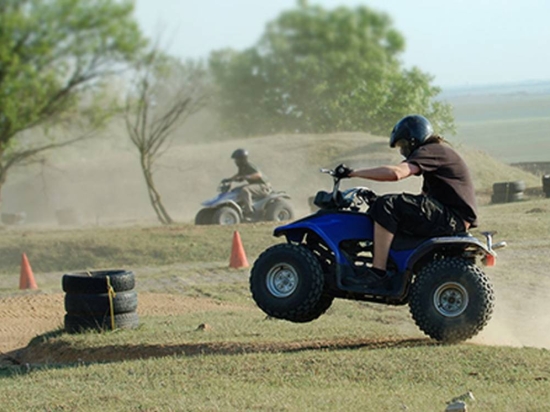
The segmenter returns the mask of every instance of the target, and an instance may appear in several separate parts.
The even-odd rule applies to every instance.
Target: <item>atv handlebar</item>
[[[333,177],[334,183],[332,193],[320,192],[317,195],[314,203],[322,209],[346,209],[348,208],[358,210],[360,205],[364,203],[370,205],[376,200],[377,196],[374,191],[366,187],[356,187],[342,192],[339,190],[340,182],[343,178],[336,170],[322,168],[319,172],[328,174]]]
[[[223,193],[225,193],[231,190],[232,184],[233,181],[229,179],[222,179],[218,186],[218,192]]]
[[[334,174],[334,170],[330,169],[321,168],[320,171],[321,173],[325,173],[330,175],[333,176]]]

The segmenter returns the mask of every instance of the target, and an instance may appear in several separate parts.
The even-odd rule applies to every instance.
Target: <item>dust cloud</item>
[[[490,276],[494,284],[496,300],[494,313],[492,318],[479,336],[473,338],[473,343],[488,345],[543,348],[550,349],[550,303],[547,292],[550,286],[550,282],[544,272],[549,265],[545,264],[544,267],[535,265],[529,269],[536,273],[540,273],[536,282],[526,284],[522,279],[515,282],[500,280],[499,276],[502,272]]]
[[[400,157],[389,150],[379,150],[387,145],[386,140],[355,133],[334,135],[281,135],[225,141],[182,143],[175,142],[159,160],[155,172],[155,181],[167,209],[176,222],[191,223],[199,210],[201,202],[215,195],[220,179],[235,174],[236,168],[230,156],[234,149],[243,147],[249,150],[251,160],[267,175],[275,190],[286,191],[290,196],[298,217],[310,214],[308,198],[320,190],[331,190],[332,180],[318,171],[322,167],[333,167],[341,161],[353,167],[372,166],[400,161]],[[89,143],[58,151],[47,162],[27,168],[11,175],[3,191],[3,212],[27,212],[27,225],[58,225],[61,212],[74,212],[74,224],[93,225],[159,224],[150,205],[136,150],[127,142],[119,139],[92,145]],[[504,261],[488,273],[494,283],[497,300],[493,317],[487,326],[473,342],[479,344],[550,348],[550,305],[546,291],[550,285],[550,280],[546,279],[546,270],[550,265],[550,257],[523,270],[532,273],[540,272],[540,281],[529,284],[501,278],[502,274],[513,272],[517,262],[514,251],[506,249],[502,254]],[[343,182],[343,188],[353,185],[368,185],[379,193],[420,190],[420,179],[412,178],[400,183],[380,184],[357,180]]]
[[[341,134],[336,135],[283,135],[222,141],[185,143],[174,142],[157,162],[154,177],[157,188],[169,213],[176,222],[191,223],[200,208],[201,202],[215,196],[220,179],[233,175],[237,169],[230,155],[237,147],[246,148],[250,154],[250,161],[256,164],[268,178],[276,191],[286,191],[290,196],[298,218],[311,212],[307,199],[319,190],[332,190],[332,178],[318,172],[321,167],[334,167],[342,160],[355,167],[399,161],[387,147],[388,154],[371,157],[357,156],[356,148],[366,135],[358,134]],[[11,175],[3,191],[3,211],[9,213],[26,212],[28,224],[55,225],[64,216],[73,216],[74,225],[110,225],[115,224],[156,223],[156,217],[150,204],[136,149],[119,139],[84,144],[55,152],[55,156],[40,164],[25,168]],[[418,190],[420,184],[415,181],[388,187],[372,184],[373,189],[385,192],[391,190]],[[342,185],[364,185],[366,181],[356,181]],[[347,140],[352,144],[346,149]]]

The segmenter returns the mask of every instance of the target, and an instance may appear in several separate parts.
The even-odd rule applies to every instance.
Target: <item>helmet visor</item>
[[[411,145],[411,144],[408,140],[404,139],[401,139],[396,142],[395,143],[395,147],[399,149],[401,155],[405,157],[406,159],[410,154],[412,150]]]

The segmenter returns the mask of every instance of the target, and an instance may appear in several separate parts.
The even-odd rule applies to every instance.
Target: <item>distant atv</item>
[[[493,266],[496,260],[495,250],[505,246],[505,242],[493,244],[491,232],[484,232],[486,244],[468,233],[439,237],[420,237],[397,234],[389,253],[388,268],[390,284],[373,289],[356,285],[348,287],[342,279],[359,275],[373,260],[374,223],[369,215],[362,210],[373,202],[377,196],[370,189],[358,187],[343,191],[339,190],[340,180],[333,170],[322,170],[334,177],[333,193],[322,191],[317,193],[314,203],[320,210],[314,214],[275,229],[274,236],[286,236],[286,242],[272,246],[263,252],[255,262],[250,275],[250,287],[253,299],[264,312],[272,317],[300,323],[313,321],[326,312],[335,298],[373,302],[389,305],[408,305],[413,318],[420,329],[435,340],[446,342],[459,342],[470,338],[479,332],[489,320],[493,311],[494,295],[491,283],[478,265]]]
[[[208,225],[212,224],[225,225],[230,225],[237,224],[244,221],[243,210],[241,205],[237,202],[238,194],[238,190],[241,185],[233,186],[231,182],[222,181],[219,185],[218,190],[220,193],[214,198],[206,201],[202,203],[203,208],[196,214],[195,221],[195,225]],[[252,222],[265,221],[284,221],[294,219],[294,211],[292,206],[289,201],[290,196],[284,192],[280,191],[273,191],[265,197],[257,199],[253,199],[254,215],[248,221]]]

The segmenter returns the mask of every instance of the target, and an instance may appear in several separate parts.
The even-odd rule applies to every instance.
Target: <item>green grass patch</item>
[[[11,229],[4,229],[0,238],[0,274],[13,274],[19,271],[22,253],[26,253],[35,273],[61,271],[65,272],[91,270],[98,268],[137,267],[170,265],[180,263],[215,262],[229,260],[234,230],[240,230],[243,244],[251,255],[257,254],[273,239],[272,232],[274,224],[260,224],[242,225],[238,227],[216,226],[196,226],[188,224],[165,227],[157,226],[143,227],[139,226],[110,228],[94,227],[73,230],[45,229],[41,230]]]
[[[89,244],[118,250],[100,257],[101,266],[121,266],[115,256],[125,256],[128,269],[137,268],[139,292],[173,290],[181,299],[204,298],[227,307],[195,311],[177,316],[142,316],[138,329],[68,335],[59,330],[37,337],[25,350],[41,363],[0,368],[0,403],[3,411],[127,410],[132,411],[240,411],[245,410],[290,411],[316,410],[443,411],[448,400],[469,390],[473,392],[476,400],[468,403],[470,411],[543,411],[550,402],[550,353],[544,349],[482,346],[469,343],[457,345],[440,345],[424,337],[411,319],[407,308],[337,300],[325,315],[310,324],[296,324],[267,318],[255,305],[248,290],[248,270],[231,270],[227,268],[233,228],[180,225],[169,228],[145,227],[28,232],[17,230],[3,230],[2,248],[15,244],[26,247],[38,277],[36,256],[52,254],[59,259],[50,261],[51,268],[64,267],[65,257]],[[548,232],[550,221],[550,203],[544,198],[510,204],[482,206],[480,230],[498,230],[497,240],[507,240],[509,247],[500,252],[497,266],[487,271],[501,285],[510,285],[515,295],[540,282],[542,273],[550,264]],[[251,263],[255,255],[277,240],[271,236],[273,224],[238,226]],[[147,248],[167,248],[171,253],[150,253]],[[216,281],[217,277],[234,277],[232,282]],[[200,249],[208,249],[208,258],[195,252]],[[178,281],[194,280],[178,289]],[[497,287],[497,310],[502,301]],[[2,278],[12,269],[4,265]],[[210,326],[205,330],[198,328],[202,323]]]
[[[273,229],[278,225],[271,223],[244,224],[235,227],[213,226],[196,226],[189,224],[180,224],[168,227],[155,226],[145,227],[138,226],[105,228],[95,227],[71,230],[49,229],[31,231],[20,228],[3,230],[0,239],[0,291],[17,291],[22,252],[27,254],[37,281],[41,290],[60,290],[61,278],[64,273],[111,268],[121,268],[135,271],[141,290],[157,291],[178,290],[177,286],[188,280],[194,282],[222,277],[239,279],[239,273],[228,269],[234,230],[239,231],[250,265],[263,250],[272,245],[285,240],[273,237]],[[530,239],[546,239],[550,223],[550,200],[542,197],[510,204],[488,205],[480,207],[480,228],[473,233],[481,238],[480,230],[498,230],[497,240],[507,240],[510,245],[518,246],[524,241],[531,248]],[[541,248],[546,247],[543,241]]]
[[[549,403],[550,353],[543,349],[488,347],[468,344],[440,345],[422,336],[416,329],[405,307],[389,307],[365,303],[338,301],[320,320],[300,325],[266,318],[247,298],[246,285],[241,284],[228,290],[208,290],[211,299],[238,303],[238,308],[226,311],[204,311],[176,317],[170,316],[145,317],[139,329],[76,335],[55,332],[36,338],[28,348],[50,359],[50,364],[5,368],[0,371],[2,411],[67,410],[91,411],[96,409],[141,411],[192,410],[204,411],[225,410],[233,411],[250,410],[296,411],[311,410],[360,410],[395,411],[405,407],[412,411],[443,411],[448,400],[469,390],[474,393],[476,400],[470,403],[470,410],[533,411],[544,407]],[[208,323],[210,330],[196,329],[200,323]],[[100,355],[105,359],[89,362],[88,358]],[[71,361],[60,363],[55,359],[66,359],[72,353]]]

